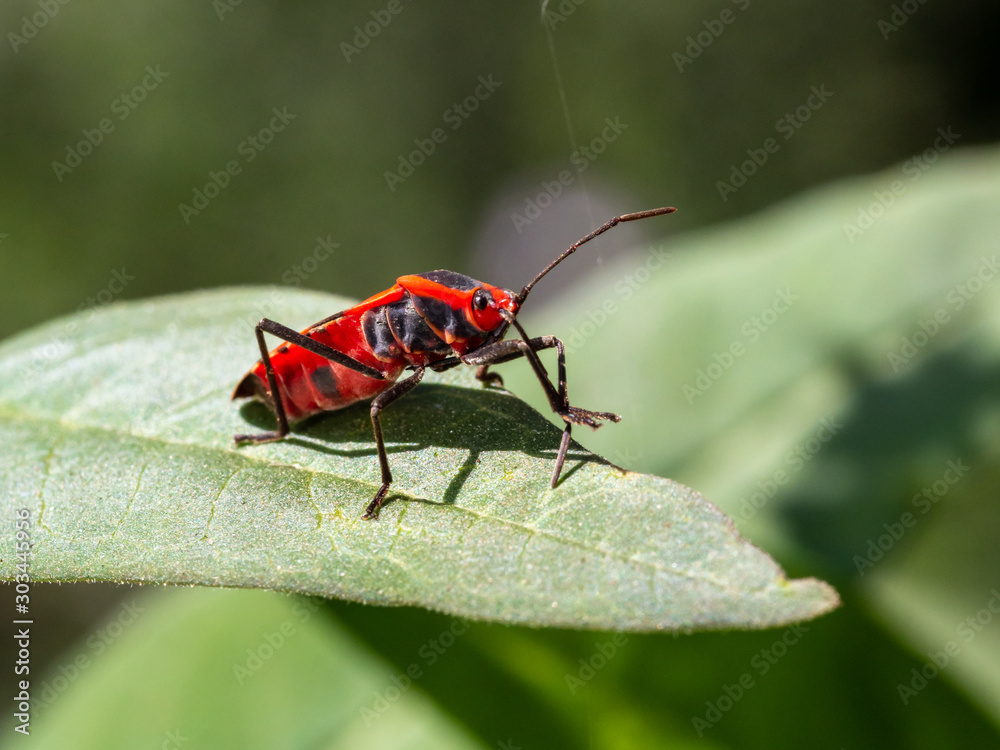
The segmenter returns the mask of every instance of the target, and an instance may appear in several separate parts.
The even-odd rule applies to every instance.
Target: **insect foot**
[[[568,423],[583,425],[588,426],[595,430],[603,425],[597,420],[607,420],[616,423],[621,422],[621,417],[614,413],[590,411],[568,405],[567,411],[563,412],[559,412],[559,416]]]

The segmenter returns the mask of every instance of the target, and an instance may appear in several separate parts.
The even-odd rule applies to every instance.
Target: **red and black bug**
[[[545,392],[552,410],[566,422],[551,482],[553,489],[559,479],[569,446],[572,424],[601,427],[600,420],[621,421],[617,414],[579,409],[568,404],[563,343],[552,335],[530,339],[516,318],[532,287],[553,268],[587,242],[620,223],[671,213],[677,209],[668,207],[617,216],[570,246],[517,294],[445,269],[400,277],[391,288],[299,332],[266,318],[254,328],[262,359],[236,385],[232,398],[255,398],[269,405],[277,416],[277,431],[235,436],[236,444],[278,441],[289,433],[289,422],[371,399],[371,416],[383,483],[364,513],[364,519],[375,518],[392,482],[378,414],[388,405],[413,389],[422,380],[426,367],[439,372],[464,363],[478,367],[476,377],[482,382],[502,382],[499,375],[488,371],[488,367],[522,357],[527,358]],[[557,351],[558,385],[554,388],[537,352],[554,347]],[[264,338],[265,331],[287,342],[268,352]],[[522,338],[503,341],[510,326],[514,326]],[[412,375],[396,383],[404,369],[414,370]]]

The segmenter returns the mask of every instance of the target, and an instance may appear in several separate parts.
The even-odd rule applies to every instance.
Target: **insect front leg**
[[[503,385],[503,379],[499,374],[488,370],[491,365],[485,364],[477,367],[475,375],[476,379],[485,384],[496,383],[502,387]],[[463,360],[457,356],[453,356],[429,365],[430,369],[436,372],[442,372],[462,364]]]
[[[464,363],[481,367],[507,362],[522,357],[528,360],[540,383],[554,412],[560,416],[566,424],[561,441],[551,481],[553,489],[558,482],[568,450],[573,424],[585,425],[595,429],[601,426],[600,420],[619,422],[621,418],[617,414],[587,410],[571,406],[568,400],[564,344],[553,335],[530,339],[515,320],[515,325],[524,338],[508,340],[484,346],[460,358]],[[557,349],[558,387],[553,386],[537,352],[549,348]]]
[[[485,384],[494,383],[503,388],[504,382],[502,377],[499,373],[489,371],[489,365],[482,365],[477,368],[475,375],[476,379]]]
[[[332,348],[301,333],[264,317],[254,329],[267,379],[270,397],[277,422],[278,430],[263,433],[237,435],[233,438],[237,445],[248,443],[258,444],[280,440],[288,434],[289,426],[283,398],[264,338],[265,331],[327,359],[374,379],[384,380],[385,376],[381,372],[362,363]]]
[[[412,390],[421,380],[424,374],[424,367],[417,367],[413,375],[406,379],[397,383],[376,397],[371,404],[371,417],[381,470],[382,484],[371,503],[367,506],[363,519],[377,519],[377,512],[383,502],[393,480],[389,467],[379,417],[379,413],[390,404]]]

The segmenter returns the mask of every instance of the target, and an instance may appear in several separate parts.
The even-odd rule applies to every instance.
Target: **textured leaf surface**
[[[351,303],[325,295],[257,288],[205,292],[114,306],[56,321],[10,340],[0,347],[1,500],[7,518],[20,506],[33,513],[33,574],[41,580],[124,580],[270,588],[378,603],[419,605],[463,616],[537,625],[648,630],[771,626],[817,615],[837,605],[836,593],[815,579],[788,581],[771,558],[739,537],[731,523],[699,494],[670,480],[624,472],[577,447],[570,454],[564,480],[554,492],[547,487],[559,432],[511,394],[481,388],[466,371],[430,379],[389,411],[383,423],[394,473],[393,497],[377,522],[362,521],[361,513],[380,483],[366,404],[305,423],[284,443],[235,449],[232,434],[270,427],[274,420],[263,406],[231,404],[230,389],[256,357],[251,324],[265,314],[300,328]],[[12,576],[11,537],[3,539],[3,577]]]

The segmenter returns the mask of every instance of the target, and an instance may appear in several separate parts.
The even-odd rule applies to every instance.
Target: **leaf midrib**
[[[374,489],[379,485],[360,478],[343,476],[261,456],[194,442],[188,442],[124,430],[118,430],[105,425],[68,422],[63,417],[32,414],[16,410],[0,402],[0,419],[50,424],[74,431],[95,431],[117,436],[123,435],[166,446],[173,445],[221,453],[229,457],[235,456],[248,463],[266,466],[287,468],[313,475],[328,476]],[[650,561],[623,556],[612,551],[595,547],[511,520],[501,518],[458,505],[441,506],[472,516],[477,519],[489,521],[517,529],[530,535],[548,539],[560,544],[603,556],[608,559],[669,575],[708,583],[733,596],[748,591],[754,592],[772,588],[771,583],[749,589],[729,586],[711,576],[662,566]],[[392,494],[414,501],[428,500],[408,493],[394,490]],[[49,533],[56,537],[56,532],[49,529]]]

